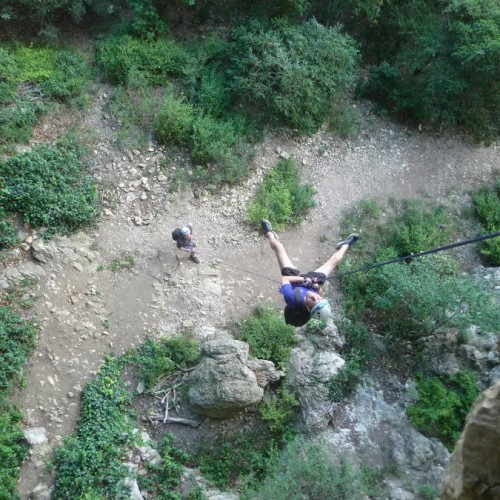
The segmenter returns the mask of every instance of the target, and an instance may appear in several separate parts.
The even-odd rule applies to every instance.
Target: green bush
[[[380,475],[374,473],[367,467],[350,462],[347,458],[339,457],[325,444],[317,442],[307,441],[303,438],[297,438],[286,447],[270,469],[269,473],[261,486],[247,493],[246,498],[282,500],[323,499],[346,499],[353,500],[380,496]]]
[[[17,483],[21,466],[24,460],[28,455],[28,446],[25,440],[22,430],[22,415],[18,408],[7,401],[4,395],[0,395],[0,498],[5,499],[16,499],[20,498],[17,488]]]
[[[17,482],[21,466],[28,453],[28,449],[22,431],[22,416],[17,407],[7,400],[14,384],[20,381],[22,370],[25,363],[35,347],[36,342],[37,328],[31,323],[25,321],[13,311],[11,306],[1,305],[0,310],[0,498],[18,498],[17,487]]]
[[[500,47],[497,41],[500,35],[500,9],[494,0],[481,0],[472,4],[467,0],[447,0],[442,2],[419,1],[398,3],[390,2],[379,4],[380,10],[376,20],[365,33],[367,39],[364,44],[369,60],[375,62],[367,80],[362,87],[362,92],[396,114],[415,123],[425,123],[433,125],[464,125],[478,140],[491,141],[498,137],[500,118],[500,96],[498,90],[500,68],[496,63],[500,56]]]
[[[159,141],[164,144],[173,144],[189,148],[194,161],[198,166],[194,171],[194,180],[206,184],[234,183],[246,177],[249,158],[248,149],[243,140],[238,123],[231,120],[222,121],[205,114],[182,98],[176,98],[172,93],[168,91],[154,124],[155,133]]]
[[[146,40],[151,40],[163,33],[167,30],[167,26],[160,17],[154,5],[152,0],[127,0],[128,5],[132,8],[134,15],[133,19],[130,21],[129,30],[133,35]]]
[[[260,413],[264,421],[268,422],[271,439],[279,446],[286,442],[291,440],[297,433],[291,424],[292,421],[300,404],[294,394],[284,387],[280,387],[274,396],[270,401],[262,402],[259,407]]]
[[[452,327],[464,331],[472,325],[478,326],[481,332],[492,332],[497,330],[500,319],[500,312],[494,301],[493,293],[483,284],[469,277],[450,274],[447,260],[434,257],[416,259],[412,264],[393,264],[369,272],[364,283],[354,280],[347,287],[354,300],[361,295],[365,316],[375,322],[378,330],[395,342],[402,339],[414,341],[444,332]]]
[[[313,186],[309,184],[304,185],[300,183],[299,171],[295,163],[291,160],[280,160],[277,165],[264,179],[248,209],[247,220],[260,227],[260,221],[264,218],[270,220],[278,230],[289,224],[300,224],[305,214],[317,204],[313,199],[315,192]]]
[[[58,450],[54,461],[56,472],[53,495],[53,499],[84,498],[126,498],[129,489],[124,483],[123,479],[130,475],[130,470],[123,464],[126,460],[126,449],[133,441],[133,419],[129,416],[128,404],[133,396],[124,388],[122,375],[124,367],[130,360],[125,356],[118,358],[108,358],[94,381],[90,382],[83,393],[80,414],[76,434],[65,439],[63,447]]]
[[[267,439],[267,433],[261,433],[241,431],[228,435],[208,445],[201,445],[195,456],[195,461],[198,465],[204,477],[218,487],[223,488],[240,485],[249,485],[254,486],[264,478],[270,465],[274,459],[277,453],[272,440]]]
[[[164,438],[161,444],[159,451],[163,461],[161,465],[157,465],[150,463],[147,464],[148,474],[145,476],[139,476],[138,480],[141,491],[146,491],[155,498],[162,498],[170,500],[182,500],[181,494],[175,491],[181,481],[181,478],[184,471],[184,466],[188,465],[189,457],[186,452],[179,448],[175,444],[175,436],[169,432]]]
[[[32,128],[38,119],[39,115],[48,109],[53,101],[57,101],[71,104],[83,93],[90,80],[91,74],[89,68],[84,59],[80,54],[72,49],[56,49],[17,45],[19,46],[0,48],[0,65],[2,72],[0,79],[0,144],[25,143],[31,138]]]
[[[193,61],[188,52],[172,39],[168,38],[151,41],[140,40],[128,35],[114,35],[103,39],[97,43],[96,52],[96,60],[98,65],[105,73],[110,82],[132,86],[139,86],[144,82],[154,86],[162,86],[168,84],[170,77],[182,75],[188,71]]]
[[[470,372],[462,371],[453,376],[438,378],[430,378],[420,375],[417,380],[418,401],[408,407],[408,414],[411,421],[419,431],[428,436],[440,439],[447,447],[451,451],[459,437],[465,422],[466,417],[479,393],[475,381],[475,376]]]
[[[445,253],[416,259],[409,263],[393,264],[365,272],[349,275],[342,278],[341,284],[346,293],[345,302],[346,311],[350,317],[374,326],[377,332],[387,336],[391,341],[410,340],[417,349],[422,347],[420,340],[431,335],[442,333],[449,329],[457,329],[464,332],[472,325],[479,324],[482,332],[497,331],[495,324],[500,319],[492,291],[485,284],[466,276],[458,274],[459,264]],[[391,259],[447,242],[440,233],[450,234],[458,230],[453,217],[439,208],[423,204],[419,201],[406,204],[394,203],[382,221],[377,207],[370,204],[347,215],[342,225],[345,230],[362,230],[362,237],[341,265],[341,271]],[[391,245],[397,245],[397,252]]]
[[[138,366],[138,374],[140,379],[144,382],[146,389],[152,388],[159,378],[163,375],[175,372],[181,369],[189,368],[197,362],[199,355],[198,345],[194,340],[190,340],[179,337],[172,338],[163,338],[156,342],[148,338],[140,345],[137,351],[137,355],[136,362]]]
[[[389,238],[388,245],[395,249],[399,257],[405,256],[445,245],[449,240],[450,235],[453,229],[453,225],[444,207],[430,207],[426,206],[422,199],[414,201],[406,201],[402,203],[402,210],[391,219],[392,233]]]
[[[17,233],[11,220],[4,219],[4,214],[2,214],[2,210],[0,210],[0,250],[16,245],[18,241]]]
[[[23,366],[35,346],[36,336],[37,331],[35,326],[26,322],[20,317],[12,311],[11,307],[7,306],[0,306],[0,391],[5,391],[9,389],[19,376]]]
[[[119,85],[114,88],[109,100],[107,108],[119,125],[118,130],[114,132],[114,137],[120,145],[131,150],[134,149],[142,149],[149,145],[153,132],[153,123],[156,112],[161,102],[161,97],[155,89],[146,84],[136,88],[129,88]]]
[[[295,332],[294,328],[284,323],[280,314],[279,314],[271,308],[258,305],[255,310],[254,315],[250,316],[243,322],[240,333],[241,339],[247,342],[250,346],[251,351],[254,356],[261,359],[271,360],[281,369],[285,369],[289,358],[292,346],[296,343]]]
[[[494,188],[486,188],[476,193],[473,197],[473,202],[475,211],[481,222],[484,228],[485,233],[494,233],[500,231],[500,179],[498,179]],[[484,256],[486,261],[492,266],[496,266],[500,265],[500,237],[486,240],[480,244],[480,253]]]
[[[329,115],[333,104],[345,98],[346,93],[356,77],[358,56],[353,40],[348,36],[341,33],[339,27],[325,27],[312,20],[300,26],[277,21],[270,25],[253,22],[235,29],[232,33],[232,48],[230,53],[229,72],[234,96],[254,106],[258,106],[267,119],[290,126],[302,133],[313,133],[319,128]]]
[[[0,191],[0,204],[8,211],[22,214],[24,221],[36,227],[43,226],[64,234],[74,231],[94,221],[98,215],[98,196],[95,181],[85,170],[80,161],[78,151],[60,147],[40,146],[31,152],[20,154],[8,160],[0,169],[0,180],[2,184]]]

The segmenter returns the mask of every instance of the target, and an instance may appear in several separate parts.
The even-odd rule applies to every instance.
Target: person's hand
[[[313,283],[312,279],[309,277],[305,278],[302,284],[306,287],[312,287]]]

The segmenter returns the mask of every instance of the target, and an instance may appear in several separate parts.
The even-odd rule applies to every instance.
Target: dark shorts
[[[300,274],[300,270],[295,268],[287,267],[283,267],[281,270],[281,275],[284,276],[299,276]]]
[[[327,276],[323,273],[311,271],[306,274],[301,274],[299,269],[295,268],[287,267],[283,267],[281,270],[281,276],[300,276],[313,278],[317,278],[318,284],[323,284],[326,280]]]

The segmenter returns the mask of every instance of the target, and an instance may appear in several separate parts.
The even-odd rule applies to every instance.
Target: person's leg
[[[345,254],[349,248],[349,244],[344,244],[321,266],[314,271],[317,272],[324,273],[328,277],[338,265],[342,260],[344,258]]]
[[[359,237],[359,234],[353,233],[344,240],[337,243],[335,247],[338,250],[321,266],[314,271],[324,273],[328,277],[343,259],[347,250],[354,244],[355,244]]]
[[[276,256],[278,263],[280,267],[280,271],[285,267],[295,268],[285,249],[282,243],[278,240],[273,232],[267,232],[266,235],[269,241],[270,245]]]

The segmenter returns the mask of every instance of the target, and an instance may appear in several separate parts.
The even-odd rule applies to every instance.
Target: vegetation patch
[[[302,133],[309,134],[315,132],[326,119],[331,111],[334,103],[346,98],[346,92],[353,83],[357,75],[358,54],[353,39],[340,32],[340,27],[326,27],[313,20],[300,25],[290,24],[278,21],[268,24],[253,21],[246,25],[236,28],[232,33],[232,45],[230,55],[230,74],[233,94],[259,108],[268,121],[283,123]]]
[[[377,332],[387,336],[395,343],[411,340],[415,348],[422,347],[420,340],[435,334],[442,333],[451,328],[464,332],[473,324],[479,326],[480,332],[497,331],[499,312],[495,304],[492,292],[486,284],[460,273],[458,263],[445,253],[382,267],[366,272],[349,275],[342,279],[342,285],[346,291],[346,309],[350,317],[356,318],[374,326]],[[345,270],[406,255],[446,243],[440,233],[451,234],[455,231],[454,218],[440,207],[427,206],[420,201],[401,205],[393,202],[393,209],[402,210],[396,215],[388,215],[383,222],[372,205],[366,205],[347,217],[345,223],[350,227],[364,228],[362,237],[341,267]]]
[[[272,361],[281,369],[285,369],[290,355],[291,349],[296,342],[295,333],[295,328],[285,324],[281,315],[272,308],[258,305],[256,308],[254,314],[248,317],[243,323],[240,332],[241,339],[248,343],[250,347],[252,355],[258,358]]]
[[[67,234],[93,222],[99,214],[97,189],[94,179],[83,166],[80,159],[81,151],[61,146],[41,146],[30,152],[13,157],[0,167],[0,179],[2,184],[0,190],[0,204],[8,211],[21,214],[24,221],[35,227],[45,226],[52,232]]]
[[[28,447],[25,442],[22,430],[22,416],[17,406],[8,400],[13,389],[21,380],[23,366],[35,348],[38,329],[35,325],[22,319],[14,310],[14,306],[6,299],[0,307],[0,498],[20,498],[16,488],[21,466],[28,453]]]
[[[138,443],[140,434],[134,431],[136,416],[130,408],[134,395],[126,389],[125,370],[133,365],[137,368],[140,377],[149,387],[159,382],[166,375],[192,364],[197,359],[198,351],[194,342],[180,339],[165,339],[157,343],[148,339],[136,350],[117,357],[108,357],[93,381],[89,383],[83,393],[80,415],[75,434],[65,439],[63,447],[58,451],[54,461],[56,476],[53,498],[126,498],[129,494],[129,488],[124,480],[133,475],[124,462],[130,461],[128,452],[134,445],[141,444],[157,445],[153,443]],[[142,485],[149,493],[172,499],[180,498],[176,488],[179,483],[183,465],[187,463],[188,457],[175,445],[172,436],[167,436],[159,448],[163,461],[159,466],[149,464],[147,477],[140,480]]]
[[[247,167],[250,156],[247,145],[241,132],[239,123],[230,117],[223,120],[215,118],[189,103],[185,98],[175,96],[173,92],[167,92],[154,124],[154,132],[161,143],[177,145],[188,148],[196,165],[192,172],[192,180],[202,183],[216,184],[237,182],[247,176]]]
[[[500,101],[498,86],[500,71],[497,61],[500,56],[500,47],[497,42],[500,35],[500,9],[496,1],[485,0],[472,4],[466,0],[447,0],[439,3],[420,1],[400,4],[388,3],[379,4],[379,12],[374,15],[376,19],[362,36],[366,41],[366,56],[375,63],[362,87],[363,93],[393,113],[414,123],[424,123],[432,125],[463,125],[479,140],[490,141],[498,137]],[[441,22],[445,15],[447,23]]]
[[[199,357],[198,342],[180,337],[163,338],[156,342],[147,337],[142,345],[138,348],[136,361],[138,368],[138,377],[144,384],[146,389],[150,389],[158,382],[161,377],[170,375],[177,371],[189,368],[195,364]]]
[[[134,255],[129,252],[125,251],[120,254],[120,256],[112,260],[110,267],[110,270],[114,273],[119,271],[123,269],[132,269],[135,267],[136,263]]]
[[[300,174],[298,168],[292,159],[279,161],[276,167],[265,177],[248,209],[247,220],[260,228],[260,222],[263,218],[271,221],[278,230],[283,228],[288,224],[300,224],[308,210],[316,205],[313,197],[315,193],[313,186],[309,184],[300,184]]]
[[[190,459],[189,455],[175,444],[175,437],[169,432],[164,438],[159,448],[159,452],[162,458],[162,464],[158,465],[150,463],[147,466],[147,475],[140,476],[138,481],[141,491],[146,491],[155,498],[159,498],[171,500],[182,500],[182,495],[175,490],[179,486],[184,469],[188,464]],[[196,500],[190,496],[188,500]]]
[[[475,211],[483,227],[486,234],[496,233],[500,231],[500,178],[497,178],[494,186],[485,188],[474,194],[473,199],[473,203]],[[489,265],[496,266],[500,265],[500,236],[489,240],[486,240],[480,244],[480,251]]]
[[[0,250],[2,250],[16,245],[18,242],[17,232],[11,219],[7,217],[5,213],[0,208]]]
[[[431,378],[420,375],[417,380],[418,401],[408,407],[408,414],[411,421],[419,431],[428,436],[440,439],[451,452],[465,424],[465,419],[479,393],[474,376],[471,372],[462,371],[453,376],[437,378]]]
[[[94,381],[90,382],[83,393],[79,420],[76,434],[65,439],[64,446],[58,451],[54,461],[57,474],[55,479],[53,497],[57,499],[70,498],[98,497],[120,498],[126,496],[128,489],[123,480],[130,475],[129,469],[124,465],[127,447],[133,443],[133,419],[128,408],[133,395],[125,389],[122,377],[124,366],[130,361],[126,355],[118,358],[108,358]]]
[[[376,497],[381,494],[382,478],[381,472],[373,468],[355,463],[344,457],[332,455],[331,447],[323,443],[307,441],[303,438],[297,438],[288,445],[274,462],[267,476],[262,485],[248,492],[246,498],[266,498],[280,500],[311,498],[348,499],[362,499],[368,497]]]
[[[105,72],[106,77],[112,82],[133,87],[146,83],[152,86],[167,86],[170,77],[185,74],[194,62],[187,51],[180,45],[170,38],[164,38],[151,41],[135,38],[129,35],[114,35],[101,40],[96,46],[96,62]]]
[[[114,88],[106,109],[111,113],[118,126],[114,134],[114,138],[119,145],[125,148],[132,149],[139,149],[144,148],[149,145],[153,135],[153,122],[162,100],[162,91],[145,84],[136,88],[119,85]]]
[[[31,138],[32,128],[41,113],[47,110],[51,103],[58,102],[69,104],[79,104],[78,99],[86,89],[91,79],[91,72],[83,57],[77,52],[71,49],[60,49],[19,45],[11,46],[3,45],[0,49],[0,65],[2,69],[2,74],[0,80],[0,146],[5,146],[16,143],[25,143]]]

